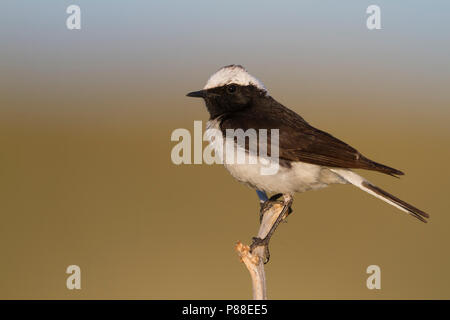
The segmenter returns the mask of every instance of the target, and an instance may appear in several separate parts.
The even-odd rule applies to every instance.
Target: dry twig
[[[236,245],[236,249],[242,261],[246,266],[251,276],[253,289],[253,300],[263,300],[267,299],[266,280],[264,267],[265,251],[264,246],[259,246],[254,249],[253,252],[250,252],[250,247],[239,242]],[[257,237],[263,239],[268,233],[283,210],[283,205],[281,202],[277,202],[264,210],[263,216]],[[286,219],[287,214],[284,215],[283,219]]]

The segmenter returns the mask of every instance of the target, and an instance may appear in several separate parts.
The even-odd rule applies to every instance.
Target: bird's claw
[[[263,246],[264,248],[264,258],[265,256],[264,264],[266,264],[269,262],[270,258],[269,246],[268,248],[270,238],[266,237],[263,239],[262,239],[258,237],[253,237],[252,239],[253,241],[251,245],[250,246],[250,252],[252,253],[254,249],[255,249],[260,246]]]
[[[264,202],[261,202],[260,207],[260,217],[259,215],[260,223],[261,223],[265,212],[272,206],[277,203],[283,205],[284,203],[283,201],[277,200],[283,195],[280,193],[274,195]],[[288,207],[287,216],[288,216],[293,212],[292,208],[290,206]]]

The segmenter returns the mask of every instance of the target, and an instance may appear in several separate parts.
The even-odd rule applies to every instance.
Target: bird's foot
[[[274,204],[279,204],[283,205],[284,203],[283,201],[277,200],[283,195],[280,193],[274,195],[267,200],[263,202],[260,202],[260,206],[259,219],[261,224],[265,212],[271,208]],[[292,208],[289,206],[287,213],[288,217],[293,211]]]
[[[264,237],[266,238],[262,239],[258,237],[253,237],[252,239],[253,241],[251,245],[250,246],[250,252],[253,252],[254,249],[259,246],[264,246],[264,255],[265,261],[264,259],[264,264],[267,264],[269,261],[270,257],[269,244],[270,238]]]

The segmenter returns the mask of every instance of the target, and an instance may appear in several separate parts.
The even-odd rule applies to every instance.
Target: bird
[[[271,96],[262,82],[252,75],[241,65],[234,64],[222,67],[210,77],[202,90],[190,92],[187,97],[203,98],[210,116],[206,128],[213,129],[220,133],[222,139],[214,139],[214,135],[209,136],[210,142],[217,152],[223,152],[225,142],[231,143],[249,156],[262,160],[247,141],[239,143],[235,138],[226,135],[231,130],[270,130],[277,129],[278,137],[277,143],[279,168],[275,174],[263,175],[260,170],[263,162],[249,163],[224,162],[224,166],[234,178],[256,190],[265,207],[282,197],[283,210],[267,236],[263,239],[254,237],[251,250],[260,245],[265,246],[268,254],[268,243],[283,214],[290,212],[294,194],[323,188],[335,184],[351,184],[426,223],[428,214],[378,187],[357,173],[352,169],[362,169],[379,172],[395,177],[405,174],[401,171],[371,160],[346,143],[326,132],[312,126],[295,112],[281,104]],[[267,137],[267,150],[274,137],[271,130]],[[266,193],[276,193],[272,198],[267,198]]]

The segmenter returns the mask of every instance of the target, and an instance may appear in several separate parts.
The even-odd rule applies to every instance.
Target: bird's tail
[[[429,215],[421,210],[409,204],[387,192],[376,186],[372,184],[368,181],[362,177],[350,170],[346,169],[340,169],[337,168],[333,169],[329,169],[340,176],[348,182],[354,185],[372,195],[388,203],[409,214],[423,222],[428,222],[425,218],[429,218]]]

